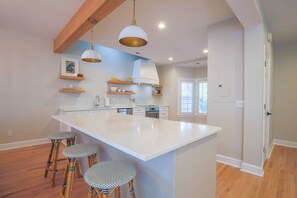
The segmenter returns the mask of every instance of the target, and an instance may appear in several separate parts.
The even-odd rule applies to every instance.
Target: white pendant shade
[[[148,41],[148,38],[146,33],[143,29],[138,26],[134,25],[130,25],[130,26],[125,27],[121,32],[119,36],[119,42],[124,45],[126,46],[133,47],[140,47],[146,45]]]
[[[92,49],[88,49],[90,50],[87,50],[82,54],[81,59],[82,60],[86,62],[101,62],[101,54],[100,54],[94,50]]]

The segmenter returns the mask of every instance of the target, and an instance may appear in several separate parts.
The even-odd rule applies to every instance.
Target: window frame
[[[178,116],[183,117],[191,117],[195,116],[196,107],[195,102],[196,104],[196,79],[190,78],[178,78],[178,95],[177,93],[178,97]],[[192,112],[188,113],[181,112],[181,84],[183,81],[187,82],[191,82],[193,85],[193,102],[192,106],[193,110]]]
[[[199,110],[199,93],[200,91],[199,86],[200,88],[199,84],[201,83],[205,83],[206,81],[207,85],[207,93],[208,91],[208,83],[207,78],[198,78],[200,79],[196,79],[196,96],[195,100],[196,108],[196,115],[201,116],[207,116],[208,110],[208,108],[206,113],[200,113]],[[207,101],[207,107],[208,105],[208,99]],[[208,98],[208,93],[207,95],[207,100]]]

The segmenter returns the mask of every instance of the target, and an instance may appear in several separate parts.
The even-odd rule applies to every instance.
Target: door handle
[[[269,112],[267,112],[266,115],[268,116],[273,115]]]

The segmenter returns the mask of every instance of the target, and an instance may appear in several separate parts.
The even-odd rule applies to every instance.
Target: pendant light
[[[84,51],[81,57],[81,60],[87,62],[99,62],[103,61],[101,59],[101,54],[95,51],[93,45],[93,26],[91,29],[91,36],[90,45],[90,49],[85,51],[85,53]],[[90,19],[88,20],[90,24],[94,25],[98,22],[94,19]]]
[[[119,36],[119,42],[123,45],[130,47],[141,47],[146,45],[148,41],[147,35],[145,31],[143,29],[136,25],[135,14],[135,0],[133,0],[133,19],[130,26],[125,27],[121,32]]]

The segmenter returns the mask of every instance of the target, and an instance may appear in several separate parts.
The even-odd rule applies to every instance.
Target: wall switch
[[[244,101],[240,100],[236,100],[236,108],[244,108]]]
[[[12,130],[8,130],[8,133],[7,133],[9,137],[13,136],[14,131]]]

